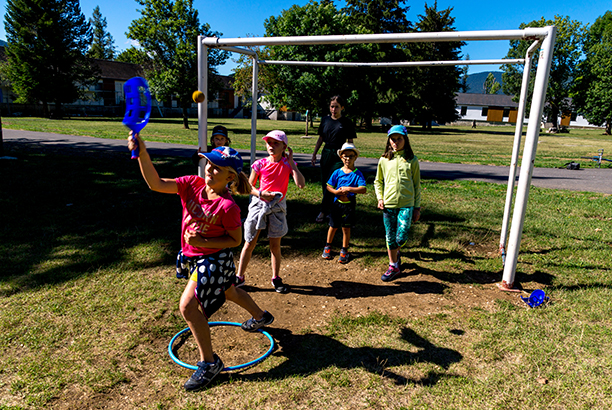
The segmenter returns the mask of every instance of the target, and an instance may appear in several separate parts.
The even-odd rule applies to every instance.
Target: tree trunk
[[[53,118],[58,119],[62,119],[63,117],[62,103],[58,101],[56,101],[55,104],[55,108],[53,116]]]
[[[611,135],[612,133],[612,121],[610,120],[609,119],[606,123],[605,130],[605,134],[607,135]]]
[[[372,115],[369,113],[368,112],[365,116],[365,126],[366,130],[371,130],[372,128]]]
[[[559,129],[558,124],[558,120],[559,110],[557,107],[553,106],[551,109],[551,114],[549,118],[549,122],[551,122],[552,126],[552,128],[557,130]]]
[[[3,157],[4,155],[3,138],[2,130],[1,115],[0,118],[0,157]]]
[[[188,118],[188,113],[187,108],[188,107],[184,106],[182,108],[183,119],[183,123],[184,129],[189,129]]]

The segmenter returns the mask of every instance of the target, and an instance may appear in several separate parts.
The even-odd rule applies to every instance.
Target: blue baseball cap
[[[395,125],[391,127],[388,132],[388,136],[392,135],[393,134],[400,134],[403,136],[407,136],[407,130],[405,126],[401,125]]]
[[[216,148],[208,153],[199,153],[199,156],[205,157],[214,164],[221,167],[230,167],[234,169],[238,174],[242,172],[243,166],[243,161],[239,153],[234,149],[230,147],[225,146]]]
[[[221,125],[218,125],[214,127],[212,131],[212,136],[219,135],[223,136],[227,138],[228,136],[227,128]]]

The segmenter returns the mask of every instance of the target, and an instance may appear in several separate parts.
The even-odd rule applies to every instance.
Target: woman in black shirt
[[[327,183],[332,173],[343,165],[337,154],[337,150],[347,141],[351,143],[356,136],[355,129],[351,121],[347,118],[342,116],[342,110],[344,110],[345,102],[341,96],[335,95],[330,99],[330,115],[323,118],[320,124],[318,132],[319,137],[316,143],[311,162],[313,166],[316,164],[317,154],[322,144],[325,143],[321,153],[320,163],[323,197],[321,207],[321,211],[315,220],[318,222],[323,222],[324,218],[328,216],[330,212],[334,197],[326,188]]]

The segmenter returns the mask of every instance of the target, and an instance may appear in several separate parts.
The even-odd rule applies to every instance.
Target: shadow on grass
[[[429,371],[421,378],[411,378],[389,369],[393,367],[423,363],[432,363],[446,370],[454,363],[461,361],[463,357],[458,351],[437,346],[433,344],[410,328],[404,327],[401,331],[401,339],[406,348],[402,349],[366,347],[350,347],[328,336],[312,333],[302,335],[293,333],[289,330],[272,328],[266,329],[278,343],[275,355],[286,357],[286,361],[265,373],[260,372],[247,375],[235,374],[229,376],[235,379],[252,380],[267,379],[265,380],[283,379],[295,376],[307,376],[329,368],[334,367],[346,370],[360,368],[371,373],[380,375],[398,385],[415,384],[429,386],[434,385],[441,379],[453,376],[441,371]],[[351,383],[350,380],[338,380],[335,374],[330,376],[330,384]],[[418,352],[411,352],[415,347]]]
[[[57,284],[113,267],[123,270],[172,265],[179,246],[181,206],[178,197],[152,192],[145,184],[135,161],[131,161],[126,152],[80,150],[70,146],[49,150],[39,144],[15,143],[5,143],[6,154],[17,156],[20,160],[0,163],[0,170],[4,177],[0,183],[0,215],[4,216],[0,229],[0,281],[6,285],[3,291],[6,295],[50,284]],[[482,257],[458,250],[434,249],[431,245],[436,238],[451,238],[467,233],[481,237],[487,236],[486,230],[469,226],[464,215],[448,211],[437,211],[435,205],[424,212],[422,222],[414,227],[410,246],[405,251],[404,275],[430,275],[446,283],[493,283],[502,276],[470,270],[459,273],[449,273],[425,268],[423,262],[454,260],[469,264]],[[319,210],[318,189],[312,189],[311,198],[289,200],[289,235],[282,240],[284,256],[309,255],[317,257],[325,241],[327,225],[313,222]],[[385,234],[380,210],[375,207],[373,194],[369,194],[367,200],[361,197],[357,204],[357,223],[352,232],[352,250],[354,258],[377,264],[386,258]],[[370,286],[354,283],[364,295],[380,296],[396,292],[441,293],[446,285],[426,282],[403,283],[401,275],[392,285]],[[161,177],[173,177],[195,173],[190,158],[159,157],[156,166]],[[314,184],[320,182],[319,168],[306,167],[302,170],[307,180]],[[234,196],[245,217],[249,197]],[[254,253],[269,256],[266,240],[260,239],[261,245]],[[299,290],[304,293],[315,294],[331,290],[313,287]],[[140,248],[155,255],[136,259],[133,253]],[[533,279],[544,284],[552,283],[552,276]],[[340,297],[346,297],[339,289],[330,289]],[[341,233],[337,233],[335,242],[340,243]],[[519,276],[517,280],[526,281],[532,279]],[[412,251],[413,246],[426,251]]]
[[[329,296],[340,300],[345,299],[352,299],[358,297],[383,297],[396,294],[408,293],[425,294],[442,294],[449,287],[444,284],[436,282],[426,281],[411,281],[409,282],[398,280],[405,275],[401,275],[391,282],[383,282],[379,285],[375,285],[366,283],[349,281],[332,281],[329,286],[307,286],[291,285],[291,293],[294,294],[310,296]],[[250,286],[243,287],[248,293],[267,292],[274,292],[274,289],[268,288],[258,288]]]

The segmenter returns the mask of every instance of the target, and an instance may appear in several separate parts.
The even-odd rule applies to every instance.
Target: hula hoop
[[[263,355],[256,359],[246,363],[238,365],[225,367],[222,371],[229,371],[242,369],[256,364],[267,358],[273,350],[274,346],[274,341],[270,334],[262,329],[256,330],[261,333],[269,339],[270,343],[270,347]],[[190,331],[189,326],[176,334],[171,340],[168,346],[168,352],[172,360],[177,364],[183,367],[193,370],[197,370],[197,366],[187,364],[176,357],[173,351],[173,346],[176,339],[185,332]],[[241,323],[231,322],[224,322],[209,322],[209,326],[213,327],[216,326],[236,326],[240,327]]]

